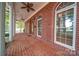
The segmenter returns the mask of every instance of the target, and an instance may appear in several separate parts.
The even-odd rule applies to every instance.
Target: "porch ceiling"
[[[25,22],[27,20],[37,12],[45,5],[48,3],[46,2],[32,2],[33,4],[33,9],[34,7],[35,11],[26,12],[28,11],[25,9],[21,9],[21,7],[25,6],[20,2],[16,2],[14,6],[15,10],[14,8],[15,11],[16,19],[17,20],[25,19]],[[26,3],[27,5],[27,2]]]

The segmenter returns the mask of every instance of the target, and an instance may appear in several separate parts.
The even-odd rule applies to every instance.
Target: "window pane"
[[[38,35],[41,35],[42,31],[42,20],[38,20]]]
[[[68,45],[72,45],[73,35],[73,17],[74,13],[72,12],[75,10],[72,9],[70,9],[68,10],[57,14],[56,27],[57,27],[56,30],[56,37],[57,41],[61,42]]]
[[[56,40],[60,42],[62,41],[59,39],[61,39],[60,34],[60,28],[57,28],[56,31]]]
[[[67,37],[66,44],[71,45],[72,45],[73,35],[73,17],[74,13],[72,12],[75,10],[71,9],[66,12],[67,13],[66,18],[66,24],[65,22],[66,28],[66,35]]]
[[[65,40],[66,36],[65,32],[66,32],[65,28],[61,28],[61,42],[65,44]]]

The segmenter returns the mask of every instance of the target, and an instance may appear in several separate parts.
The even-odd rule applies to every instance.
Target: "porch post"
[[[5,3],[1,2],[0,3],[0,56],[3,55],[1,56],[5,55],[5,14],[4,16],[5,8]]]
[[[12,40],[15,33],[15,20],[13,10],[13,3],[11,2],[9,2],[9,14],[10,12],[9,17],[10,22],[9,31],[9,41],[13,41]]]
[[[13,12],[12,10],[13,14],[13,37],[15,35],[16,27],[15,28],[16,24],[16,20],[14,10],[12,7]],[[14,8],[14,5],[13,6]]]

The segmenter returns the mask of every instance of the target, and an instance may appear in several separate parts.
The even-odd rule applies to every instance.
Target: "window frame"
[[[76,11],[77,3],[75,2],[74,4],[67,6],[59,10],[58,11],[56,7],[55,12],[55,23],[54,36],[54,43],[55,43],[62,46],[66,48],[68,48],[72,50],[75,50],[75,46],[76,34]],[[66,11],[73,8],[74,10],[74,18],[73,22],[74,20],[73,29],[73,37],[72,42],[73,40],[72,45],[72,46],[65,44],[56,40],[56,24],[57,14],[63,12],[64,11]],[[57,7],[60,6],[61,2],[60,5],[59,3]],[[63,3],[63,2],[62,1],[62,3]]]
[[[38,16],[37,21],[37,35],[38,37],[42,37],[42,35],[39,35],[38,32],[38,23],[41,19],[42,22],[42,17],[39,18]]]

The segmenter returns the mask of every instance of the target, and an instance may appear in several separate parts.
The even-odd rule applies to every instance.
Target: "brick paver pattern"
[[[55,53],[59,51],[58,50],[54,48],[55,47],[50,44],[42,40],[40,40],[34,37],[35,36],[31,36],[21,33],[23,34],[18,33],[20,34],[16,34],[13,40],[10,44],[8,48],[7,49],[6,55],[9,56],[53,56],[59,54],[60,56],[62,54],[63,55],[62,51],[61,54],[59,53]]]

